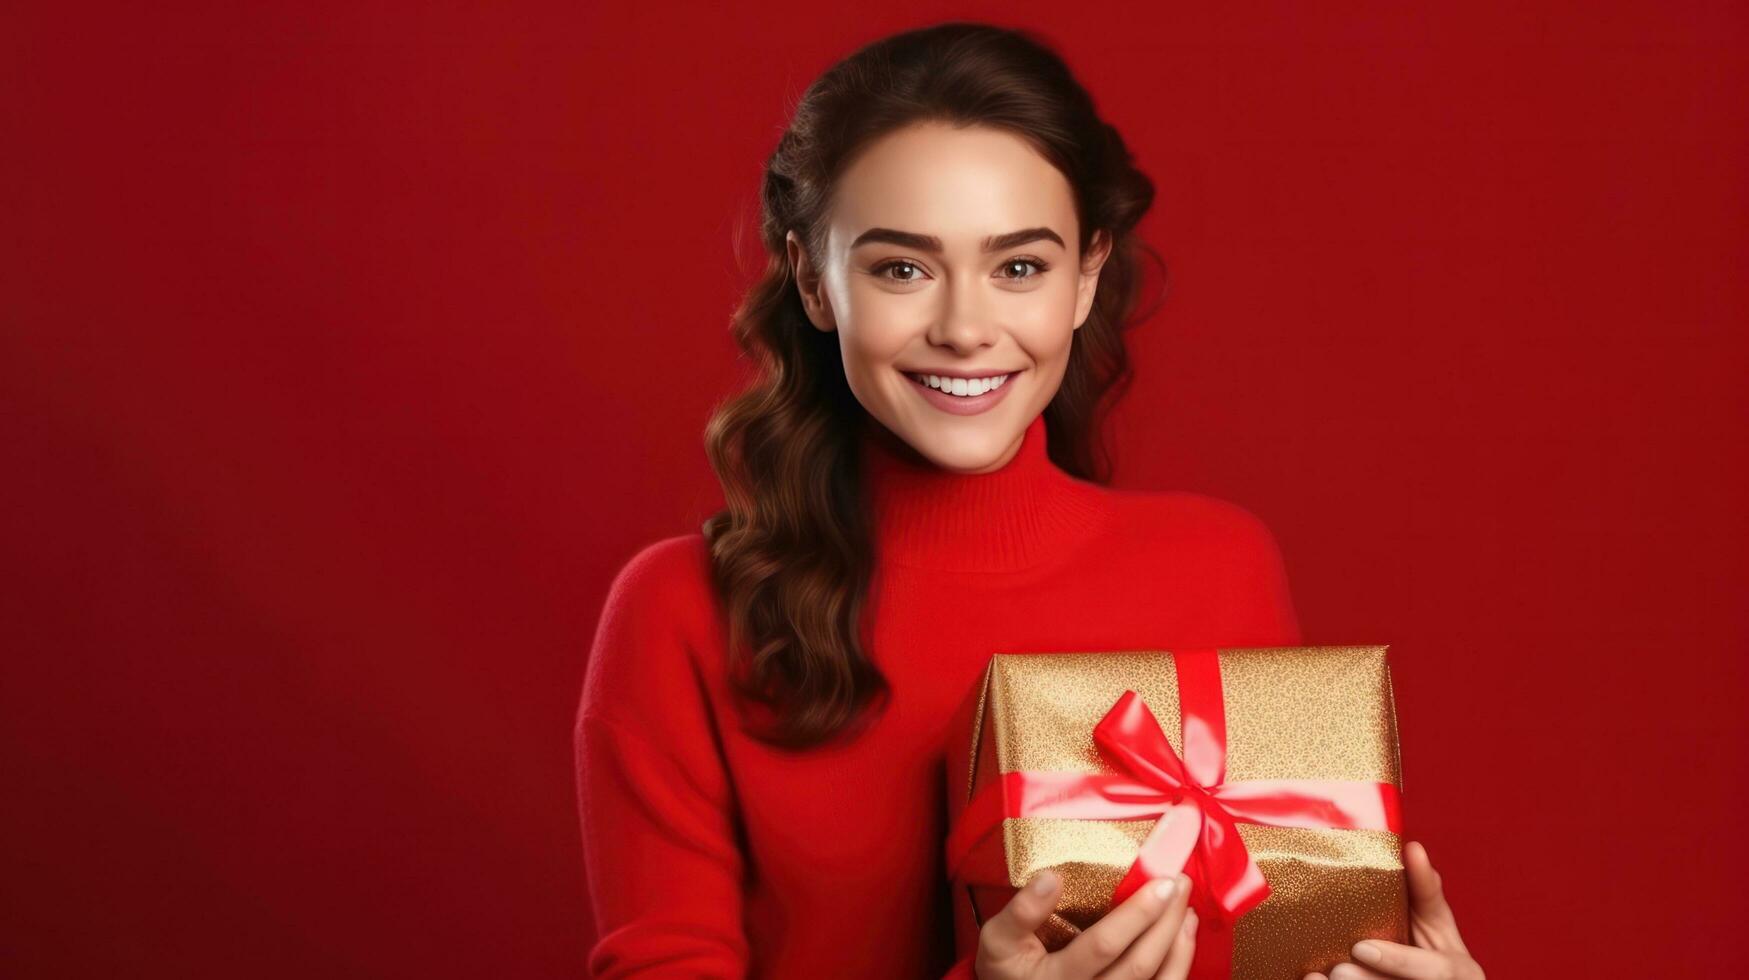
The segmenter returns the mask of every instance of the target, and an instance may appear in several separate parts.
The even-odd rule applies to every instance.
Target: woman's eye
[[[915,264],[904,261],[895,261],[880,265],[874,271],[877,276],[887,278],[897,282],[908,282],[915,281],[918,277],[918,268]],[[888,271],[901,268],[911,270],[909,275],[896,277],[887,275]]]
[[[1005,275],[1002,277],[1017,280],[1029,279],[1044,271],[1046,267],[1040,262],[1029,259],[1014,259],[1004,264],[1003,269],[1004,273],[1020,268],[1023,272],[1018,275]],[[1038,271],[1030,274],[1024,272],[1025,267],[1030,267]]]

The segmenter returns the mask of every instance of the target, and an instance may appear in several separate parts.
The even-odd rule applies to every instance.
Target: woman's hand
[[[982,927],[974,969],[979,980],[1182,980],[1187,976],[1193,955],[1197,913],[1187,908],[1190,881],[1183,873],[1149,882],[1058,951],[1048,952],[1034,931],[1046,921],[1055,908],[1060,889],[1059,876],[1047,870],[1039,873]]]
[[[1366,966],[1342,962],[1328,974],[1308,973],[1305,980],[1376,980],[1380,978],[1404,978],[1408,980],[1484,980],[1483,970],[1468,952],[1458,932],[1453,913],[1443,895],[1440,875],[1434,870],[1423,847],[1417,842],[1409,842],[1404,849],[1410,897],[1411,936],[1414,946],[1379,940],[1365,940],[1354,945],[1352,954]]]

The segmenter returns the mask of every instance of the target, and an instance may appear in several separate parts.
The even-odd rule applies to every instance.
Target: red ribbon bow
[[[1204,648],[1171,652],[1179,682],[1184,758],[1177,757],[1156,718],[1136,692],[1126,690],[1093,730],[1094,741],[1115,772],[1095,773],[1036,771],[1006,772],[979,791],[948,836],[947,867],[955,879],[973,848],[1009,817],[1047,817],[1120,820],[1159,816],[1111,900],[1114,907],[1149,880],[1183,871],[1192,882],[1191,902],[1200,919],[1192,977],[1226,977],[1230,974],[1232,923],[1267,898],[1271,889],[1237,832],[1237,821],[1284,827],[1390,830],[1401,833],[1400,803],[1396,786],[1385,782],[1291,779],[1225,781],[1226,729],[1217,650]]]

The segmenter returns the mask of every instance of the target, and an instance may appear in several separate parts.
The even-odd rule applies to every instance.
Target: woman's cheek
[[[1032,303],[1023,311],[1017,311],[1015,325],[1016,339],[1035,361],[1042,364],[1066,358],[1073,339],[1074,293],[1072,289],[1051,289],[1051,295],[1034,294]]]
[[[854,378],[866,385],[884,385],[895,361],[901,358],[912,343],[913,330],[904,319],[887,310],[860,309],[846,330],[841,323],[839,338]]]
[[[901,355],[914,341],[917,336],[927,330],[926,306],[914,300],[907,302],[908,297],[880,294],[860,297],[863,301],[854,309],[854,322],[857,326],[855,342],[864,354],[874,360],[889,361]]]

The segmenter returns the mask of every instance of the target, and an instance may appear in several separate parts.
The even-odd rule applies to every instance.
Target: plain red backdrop
[[[759,170],[795,97],[818,71],[863,41],[928,20],[899,4],[832,10],[790,3],[747,7],[412,5],[8,8],[1,31],[0,247],[0,548],[4,548],[0,968],[9,976],[578,976],[588,936],[568,738],[586,651],[610,575],[644,543],[693,530],[720,500],[699,439],[709,408],[741,378],[725,318],[759,257],[748,249]],[[1745,312],[1749,310],[1749,14],[1743,4],[1275,5],[1271,7],[987,4],[929,11],[1034,27],[1059,45],[1160,188],[1145,231],[1172,269],[1168,302],[1133,338],[1139,380],[1113,426],[1121,486],[1195,489],[1243,503],[1277,531],[1309,643],[1390,642],[1397,676],[1408,823],[1442,870],[1467,938],[1493,976],[1703,976],[1740,970],[1746,788]]]

